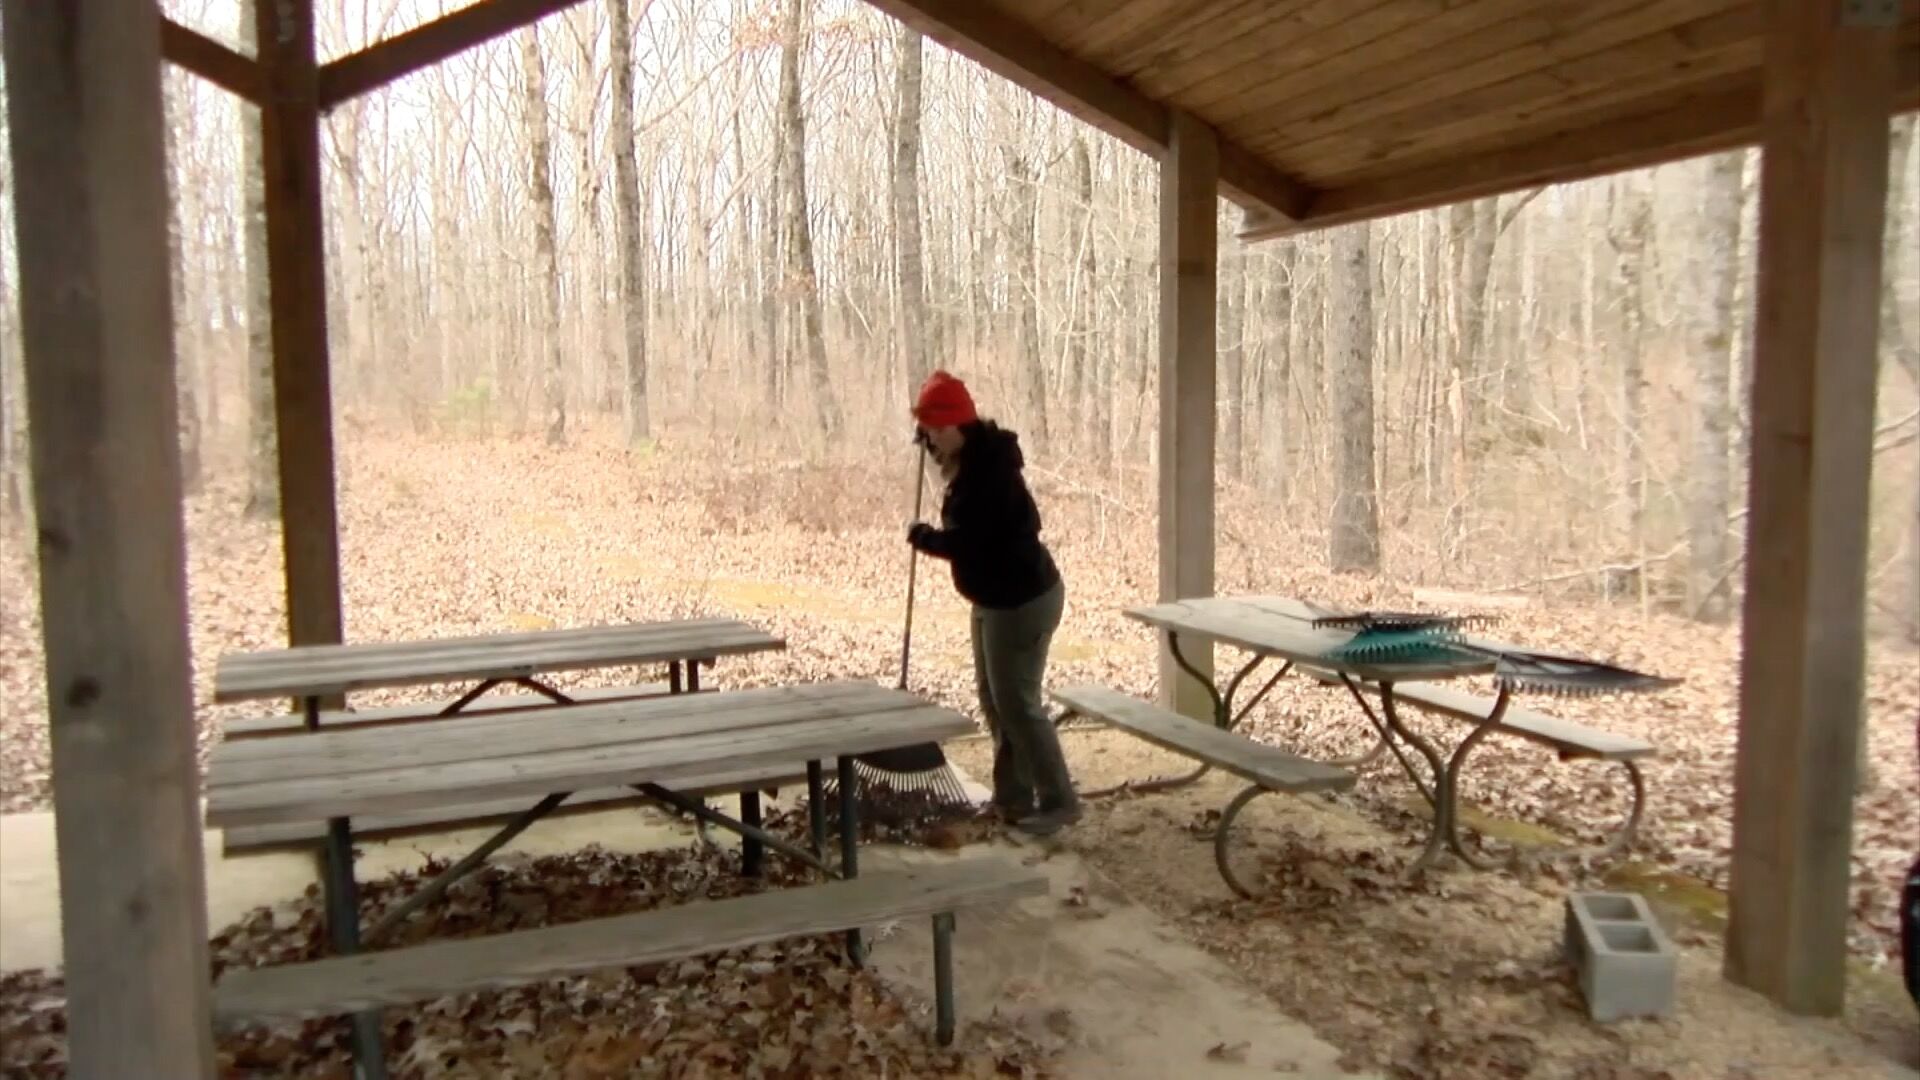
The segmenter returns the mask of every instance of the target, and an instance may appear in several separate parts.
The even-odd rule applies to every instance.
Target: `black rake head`
[[[1653,692],[1680,685],[1683,680],[1646,674],[1617,666],[1581,658],[1542,653],[1503,651],[1497,654],[1494,677],[1497,685],[1514,692],[1542,693],[1559,697],[1584,697],[1615,693]]]

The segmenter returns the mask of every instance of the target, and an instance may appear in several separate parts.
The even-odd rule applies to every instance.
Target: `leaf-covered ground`
[[[700,958],[594,973],[506,991],[465,994],[383,1012],[386,1056],[396,1078],[560,1077],[566,1080],[615,1080],[634,1076],[725,1077],[789,1080],[817,1077],[932,1076],[975,1078],[1046,1076],[1047,1054],[1032,1039],[992,1020],[967,1026],[950,1051],[935,1047],[925,1006],[906,1002],[884,982],[845,964],[838,937],[798,938]],[[740,877],[737,857],[720,849],[695,847],[639,855],[590,850],[562,857],[497,859],[409,920],[383,947],[509,932],[807,884],[775,859],[761,884]],[[0,1076],[65,1076],[64,991],[59,976],[32,970],[0,976]],[[217,1047],[223,1076],[350,1077],[344,1023],[322,1020],[250,1029],[221,1036]],[[318,890],[303,897],[264,909],[219,932],[212,943],[213,971],[302,961],[326,954]],[[369,883],[362,890],[362,919],[369,922],[446,865],[433,865]]]
[[[907,554],[902,537],[912,502],[905,453],[859,465],[723,460],[689,450],[637,455],[596,443],[555,451],[531,441],[444,441],[350,433],[340,444],[345,615],[350,640],[377,640],[729,612],[786,636],[786,652],[722,662],[711,678],[733,687],[813,678],[896,678]],[[1646,768],[1651,801],[1636,857],[1645,872],[1682,874],[1724,888],[1731,828],[1738,627],[1712,628],[1626,606],[1536,605],[1503,613],[1496,636],[1545,649],[1576,651],[1687,680],[1675,691],[1635,698],[1541,703],[1543,711],[1652,740],[1661,755]],[[1118,609],[1152,598],[1156,576],[1150,482],[1138,474],[1105,484],[1038,471],[1034,477],[1071,595],[1050,678],[1091,680],[1146,694],[1156,680],[1151,638]],[[1910,647],[1876,641],[1870,656],[1867,701],[1874,783],[1857,801],[1853,949],[1861,959],[1884,964],[1895,948],[1894,891],[1920,837],[1920,773],[1915,764],[1920,665]],[[231,478],[219,478],[189,504],[189,579],[197,700],[207,702],[215,658],[224,650],[272,647],[285,641],[278,527],[242,517],[243,495]],[[1,805],[12,811],[48,805],[48,763],[36,585],[28,544],[11,533],[0,566]],[[1335,577],[1324,570],[1320,534],[1286,520],[1246,491],[1222,495],[1218,587],[1359,605],[1413,606],[1407,582]],[[1624,807],[1598,766],[1559,763],[1539,749],[1497,738],[1478,751],[1465,794],[1487,813],[1591,840]],[[924,567],[912,656],[913,687],[970,712],[973,704],[963,611],[937,567]],[[1252,723],[1266,738],[1314,753],[1363,746],[1357,711],[1337,694],[1290,679],[1278,686]],[[1368,769],[1355,798],[1383,822],[1400,819],[1410,790],[1384,759]],[[202,705],[199,712],[202,752],[239,708]],[[1422,729],[1449,743],[1463,732],[1457,725],[1419,719]],[[1417,536],[1389,536],[1388,570]],[[586,682],[633,678],[634,672],[598,672]],[[367,694],[362,705],[405,698]]]

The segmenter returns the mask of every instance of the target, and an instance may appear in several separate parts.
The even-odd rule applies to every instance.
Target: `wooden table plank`
[[[603,666],[661,663],[783,649],[785,641],[747,623],[732,619],[704,619],[470,636],[435,640],[308,646],[222,656],[216,672],[214,700],[219,702],[334,695],[367,688],[391,688],[457,681],[510,678]]]
[[[532,753],[471,759],[466,748],[453,747],[444,763],[426,756],[403,766],[235,784],[222,784],[216,770],[210,769],[206,820],[209,827],[226,828],[326,817],[394,813],[518,796],[534,796],[620,784],[656,782],[669,786],[722,765],[740,768],[828,758],[951,738],[975,730],[972,721],[956,712],[926,703],[859,715],[812,715],[800,721],[664,738],[651,737],[638,725],[629,741],[608,741],[605,732],[584,731],[577,746],[561,740]],[[571,731],[573,724],[555,724],[555,732]],[[340,733],[340,739],[381,733]]]
[[[916,706],[925,702],[909,693],[871,683],[837,682],[642,699],[618,699],[551,709],[541,718],[515,712],[444,718],[433,723],[316,732],[294,740],[244,740],[218,745],[209,759],[208,791],[258,782],[282,783],[302,779],[347,779],[371,770],[440,767],[459,761],[520,757],[550,751],[627,744],[689,735],[738,730],[828,716],[852,716]]]
[[[1237,646],[1257,653],[1346,672],[1371,681],[1400,681],[1449,678],[1490,673],[1495,665],[1490,657],[1441,662],[1361,662],[1326,655],[1329,651],[1353,639],[1352,631],[1337,629],[1316,629],[1310,625],[1310,609],[1280,610],[1282,598],[1256,598],[1254,603],[1228,597],[1183,600],[1125,610],[1128,617],[1163,629]],[[1267,603],[1276,610],[1264,610],[1260,603]]]

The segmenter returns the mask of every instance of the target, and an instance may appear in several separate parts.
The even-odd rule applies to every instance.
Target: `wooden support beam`
[[[343,641],[329,350],[327,337],[319,131],[312,0],[255,0],[260,57],[268,93],[262,117],[275,411],[290,644],[333,644]]]
[[[1014,18],[977,0],[868,0],[869,4],[937,42],[1143,152],[1159,157],[1168,150],[1171,124],[1169,107],[1054,45]],[[1304,212],[1314,193],[1239,146],[1222,141],[1217,152],[1217,179],[1228,198],[1241,205],[1290,220]]]
[[[581,0],[483,0],[324,65],[319,71],[319,108],[324,111],[495,38],[526,27],[548,15],[569,8]]]
[[[1751,79],[1586,129],[1559,133],[1528,143],[1320,192],[1295,219],[1250,213],[1237,235],[1243,242],[1271,239],[1374,218],[1411,212],[1548,184],[1574,181],[1753,144],[1760,139],[1761,85]],[[1895,66],[1897,76],[1889,111],[1920,110],[1920,44],[1901,47]]]
[[[1751,489],[1726,976],[1801,1014],[1839,1015],[1844,1003],[1856,753],[1863,713],[1865,597],[1889,114],[1895,88],[1896,36],[1892,28],[1852,23],[1844,0],[1770,0],[1767,14],[1756,339],[1752,396]]]
[[[160,82],[160,29],[150,6],[89,0],[5,0],[0,15],[7,94],[47,680],[70,1064],[74,1076],[214,1075],[205,900],[191,683],[167,234],[167,191]]]
[[[1158,465],[1159,599],[1165,601],[1211,595],[1214,589],[1215,545],[1217,190],[1218,148],[1212,129],[1184,113],[1172,114],[1170,146],[1160,166],[1160,412]],[[1181,670],[1163,641],[1160,659],[1161,703],[1195,719],[1213,721],[1211,698],[1193,678]],[[1212,649],[1202,642],[1182,640],[1182,653],[1204,673],[1212,673]]]
[[[246,100],[258,103],[262,94],[260,69],[255,61],[196,31],[175,22],[163,15],[160,19],[162,52],[165,59]]]

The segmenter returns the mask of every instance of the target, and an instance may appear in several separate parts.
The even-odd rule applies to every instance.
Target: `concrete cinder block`
[[[1634,1017],[1666,1017],[1673,1011],[1678,953],[1642,897],[1634,893],[1600,892],[1575,892],[1565,902],[1564,948],[1575,970],[1592,1019],[1604,1023]]]

